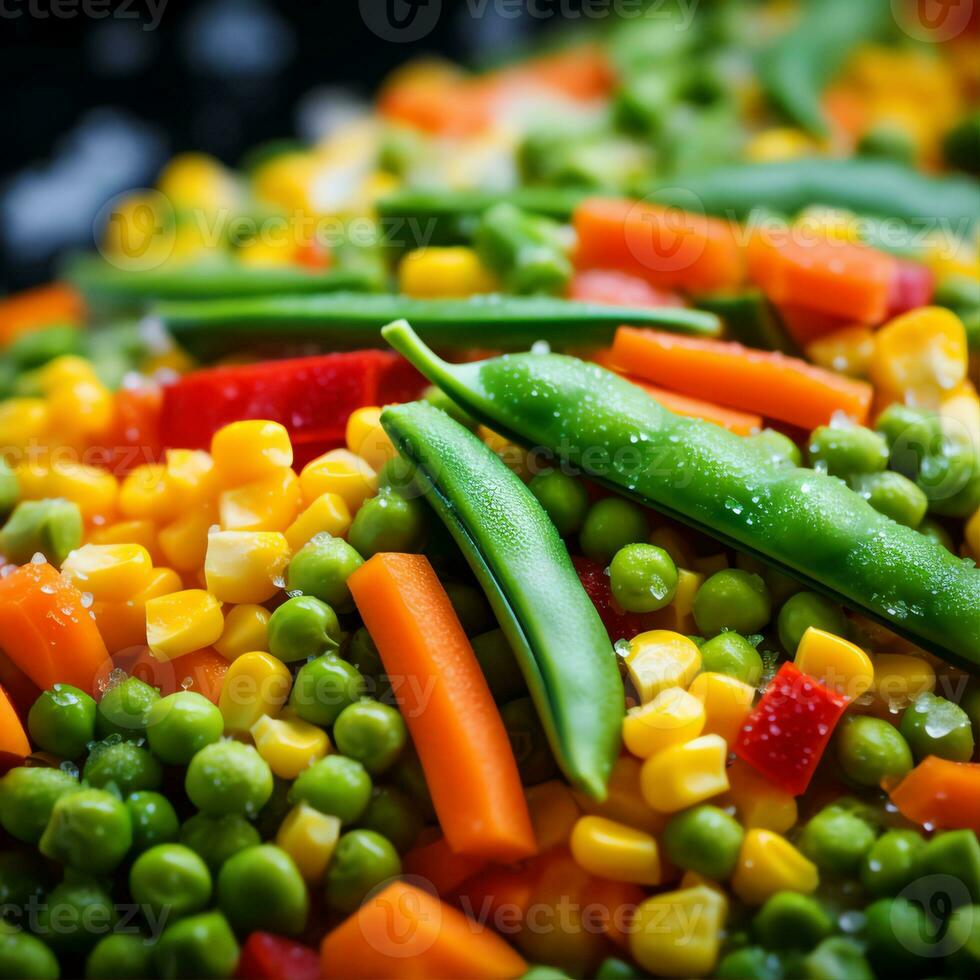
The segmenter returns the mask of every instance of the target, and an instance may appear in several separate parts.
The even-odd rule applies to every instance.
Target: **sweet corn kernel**
[[[629,938],[630,953],[640,966],[656,976],[694,978],[712,975],[718,957],[728,902],[718,889],[701,886],[659,894],[647,899],[637,907]]]
[[[119,491],[119,509],[124,516],[134,519],[148,519],[159,523],[167,521],[177,513],[178,505],[169,487],[165,465],[153,463],[136,467],[125,477]]]
[[[650,834],[599,816],[587,815],[579,818],[574,825],[570,839],[570,849],[577,864],[586,871],[606,879],[646,885],[660,884],[660,857],[656,839]]]
[[[777,162],[805,156],[814,152],[815,145],[806,133],[801,130],[787,127],[778,127],[764,130],[750,139],[745,149],[746,158],[754,162]]]
[[[62,564],[62,572],[69,576],[80,591],[90,593],[96,599],[111,601],[127,599],[138,593],[149,584],[152,571],[152,562],[148,551],[139,544],[112,544],[102,545],[89,543],[69,553]]]
[[[286,235],[276,240],[264,241],[257,238],[247,241],[237,250],[236,259],[245,265],[257,267],[286,266],[294,262],[296,253],[293,243]]]
[[[235,605],[225,617],[224,626],[221,636],[213,645],[216,650],[228,660],[233,660],[250,651],[267,651],[268,622],[272,614],[261,605],[249,604]]]
[[[874,679],[872,687],[876,700],[893,709],[905,708],[920,693],[933,691],[936,685],[936,677],[935,670],[929,662],[919,656],[903,654],[879,654],[874,657]]]
[[[756,905],[762,904],[770,896],[781,891],[791,891],[810,894],[819,886],[819,875],[817,867],[781,835],[759,828],[752,828],[745,834],[736,867],[731,880],[732,891],[747,904]]]
[[[376,495],[377,489],[377,474],[367,462],[346,449],[334,449],[309,462],[299,475],[304,500],[309,504],[325,493],[334,493],[342,497],[351,514],[355,513],[367,497]]]
[[[844,695],[852,701],[860,697],[874,684],[874,667],[870,658],[860,647],[841,637],[815,627],[809,627],[800,640],[794,662],[799,669],[820,681],[824,685]]]
[[[980,562],[980,507],[967,522],[964,531],[964,535],[967,546],[977,561]]]
[[[346,442],[348,450],[363,459],[377,471],[390,459],[397,455],[397,451],[380,423],[381,408],[372,406],[357,409],[349,416],[346,428]]]
[[[643,798],[641,791],[641,763],[631,756],[621,755],[614,764],[608,781],[606,799],[600,803],[576,791],[573,795],[580,809],[585,813],[604,817],[653,834],[661,833],[669,818],[650,807]]]
[[[526,789],[526,797],[534,831],[539,850],[543,852],[554,846],[566,843],[580,812],[570,789],[566,784],[558,780],[549,780]]]
[[[643,703],[649,702],[662,691],[671,687],[686,688],[701,668],[701,656],[698,647],[686,636],[667,630],[654,630],[637,635],[630,642],[630,651],[626,658],[627,671]]]
[[[151,599],[181,591],[183,586],[180,577],[173,569],[158,567],[152,570],[148,582],[140,592],[123,601],[94,601],[91,608],[97,626],[109,652],[114,653],[133,647],[141,647],[147,643],[145,604]]]
[[[276,844],[292,857],[304,880],[310,883],[317,883],[323,878],[340,834],[341,822],[336,816],[325,814],[305,803],[300,803],[289,812],[280,825],[275,838]]]
[[[293,523],[300,509],[302,501],[299,481],[295,473],[288,467],[264,479],[241,485],[223,492],[219,498],[219,513],[222,529],[234,531],[283,531]]]
[[[807,359],[828,370],[832,370],[852,377],[863,378],[867,377],[869,366],[874,350],[874,335],[871,328],[860,326],[846,328],[818,338],[806,346]]]
[[[327,733],[319,727],[295,717],[274,718],[267,715],[258,719],[250,729],[258,752],[269,765],[275,775],[288,780],[294,779],[311,764],[327,755],[331,747]]]
[[[785,833],[797,823],[798,811],[796,799],[767,780],[757,770],[743,762],[737,760],[728,770],[730,788],[728,797],[736,808],[739,820],[746,829],[759,828],[779,833]]]
[[[171,158],[160,173],[156,184],[160,193],[166,196],[175,210],[213,210],[223,206],[229,206],[237,202],[238,192],[235,179],[218,160],[206,154],[197,152],[185,152]]]
[[[644,799],[654,809],[664,813],[672,813],[703,801],[726,791],[729,787],[726,769],[727,747],[725,740],[715,733],[701,736],[686,743],[667,747],[644,762],[641,772],[641,788]]]
[[[55,358],[48,362],[38,369],[36,379],[38,387],[44,395],[49,396],[61,388],[80,383],[93,382],[98,382],[98,377],[91,362],[79,356],[66,354]]]
[[[15,468],[21,499],[38,499],[63,498],[76,503],[85,518],[111,514],[115,508],[119,491],[118,483],[112,474],[100,468],[83,464],[60,460],[42,461],[28,461]]]
[[[952,439],[962,438],[968,440],[975,447],[980,447],[980,399],[974,386],[968,381],[941,397],[939,408],[942,430]]]
[[[80,381],[68,386],[60,387],[49,395],[47,399],[50,426],[64,442],[73,445],[86,445],[92,440],[104,434],[113,420],[115,403],[111,391],[96,379],[91,381]]]
[[[268,600],[279,591],[291,551],[285,536],[276,532],[220,531],[211,533],[207,538],[207,550],[204,568],[208,590],[221,601],[233,603],[259,603]]]
[[[162,555],[159,549],[155,523],[145,519],[131,519],[117,522],[92,529],[89,541],[94,544],[139,544],[148,551],[154,564],[162,564]]]
[[[209,529],[216,523],[216,513],[212,507],[201,507],[182,514],[159,531],[158,538],[160,549],[168,565],[183,573],[197,571],[204,563],[207,549]]]
[[[483,264],[474,249],[463,247],[423,247],[408,253],[401,262],[398,270],[400,291],[409,296],[424,298],[464,297],[477,293],[493,292],[498,286],[495,277]]]
[[[0,401],[0,447],[7,451],[24,448],[43,439],[49,429],[49,415],[46,401],[38,398],[12,398]]]
[[[147,644],[154,656],[161,660],[168,660],[210,646],[220,637],[224,623],[219,601],[208,592],[198,589],[189,589],[150,599],[145,606]]]
[[[688,693],[702,703],[705,714],[704,732],[719,735],[730,745],[734,745],[736,737],[751,709],[756,692],[754,687],[726,674],[714,672],[706,672],[698,675],[690,685]]]
[[[636,756],[646,758],[667,747],[687,742],[701,734],[705,721],[705,708],[701,701],[679,687],[671,687],[663,690],[650,701],[645,704],[629,709],[624,720],[622,732],[625,747]]]
[[[352,521],[350,511],[343,497],[335,493],[324,493],[312,501],[284,532],[292,551],[297,551],[317,534],[325,532],[334,537],[343,537],[349,529]]]
[[[678,567],[691,568],[694,562],[695,557],[684,534],[677,528],[670,525],[661,525],[653,530],[649,538],[649,542],[665,550]]]
[[[250,731],[260,718],[278,714],[288,697],[292,680],[288,667],[269,653],[254,651],[240,656],[231,663],[225,676],[219,700],[219,708],[224,719],[225,733],[241,735]]]
[[[177,506],[181,509],[198,507],[211,501],[218,489],[216,470],[213,460],[209,453],[202,450],[180,449],[168,449],[165,458],[165,468],[167,484],[174,495]]]
[[[656,624],[662,629],[667,629],[687,635],[697,633],[697,627],[693,615],[693,605],[694,599],[706,576],[682,567],[678,567],[678,581],[674,597],[668,606],[654,614]],[[653,537],[657,537],[656,531]]]
[[[288,431],[280,423],[263,420],[245,420],[232,423],[219,429],[212,438],[211,451],[217,479],[226,487],[262,480],[292,466],[293,452]]]

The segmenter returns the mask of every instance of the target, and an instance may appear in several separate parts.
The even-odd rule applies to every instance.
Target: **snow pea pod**
[[[528,488],[477,437],[442,411],[423,401],[384,409],[381,423],[403,456],[416,466],[419,486],[456,541],[483,588],[520,665],[556,759],[569,781],[597,800],[604,798],[608,776],[619,751],[624,694],[615,653],[595,608],[582,587],[558,532]]]
[[[598,366],[562,355],[520,354],[455,366],[434,357],[405,322],[387,326],[383,336],[464,409],[514,441],[548,449],[566,462],[615,489],[757,557],[882,622],[921,645],[973,671],[980,671],[980,572],[972,561],[954,556],[935,541],[878,513],[841,480],[812,470],[774,464],[764,450],[712,424],[672,415],[635,387]]]

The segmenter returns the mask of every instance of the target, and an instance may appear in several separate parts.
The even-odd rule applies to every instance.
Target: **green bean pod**
[[[597,611],[582,587],[558,532],[528,488],[475,435],[437,408],[423,401],[384,409],[381,423],[403,456],[417,467],[417,482],[462,551],[489,600],[495,614],[514,651],[558,763],[571,783],[596,799],[604,798],[609,774],[619,751],[624,694],[615,654]]]
[[[561,355],[519,354],[454,366],[435,358],[405,322],[387,326],[383,336],[466,411],[516,442],[543,448],[615,489],[761,559],[881,622],[917,643],[973,671],[980,670],[980,572],[972,561],[954,556],[934,540],[880,514],[841,480],[812,470],[774,464],[763,450],[713,424],[672,415],[634,386],[598,366]]]

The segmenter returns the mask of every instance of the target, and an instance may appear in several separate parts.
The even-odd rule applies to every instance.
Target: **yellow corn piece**
[[[94,544],[139,544],[147,550],[154,564],[162,564],[162,556],[158,544],[156,527],[153,522],[145,519],[133,519],[120,521],[92,529],[89,541]]]
[[[131,519],[147,519],[160,523],[166,522],[176,515],[179,505],[171,491],[167,478],[166,467],[162,464],[151,463],[135,467],[124,479],[119,491],[119,509],[124,516]]]
[[[309,504],[325,493],[334,493],[343,498],[351,515],[355,513],[367,497],[376,495],[377,489],[377,473],[367,462],[346,449],[334,449],[309,462],[300,473],[300,483],[304,500]]]
[[[748,160],[755,162],[775,162],[793,159],[812,154],[816,148],[809,136],[801,130],[787,127],[778,127],[762,131],[750,139],[745,149],[745,155]]]
[[[726,791],[729,787],[726,769],[727,747],[725,740],[715,733],[701,736],[685,743],[666,748],[644,762],[641,772],[641,790],[646,803],[661,813],[672,813],[703,801]]]
[[[48,397],[61,388],[87,382],[98,382],[98,377],[91,362],[77,355],[62,355],[51,360],[38,369],[36,380],[39,390]]]
[[[684,634],[694,634],[698,631],[693,615],[693,605],[694,599],[706,576],[683,567],[678,567],[678,581],[674,597],[669,605],[655,614],[657,623],[661,628]]]
[[[284,234],[274,240],[264,241],[258,238],[252,239],[244,243],[237,251],[236,256],[237,260],[247,266],[258,267],[285,266],[293,263],[296,255],[295,244],[288,233]]]
[[[888,707],[899,709],[906,707],[920,693],[933,691],[936,685],[936,674],[931,664],[922,657],[904,654],[877,654],[873,659],[874,673],[872,689],[876,698]]]
[[[679,883],[679,888],[682,890],[701,886],[714,889],[724,895],[724,887],[719,882],[704,876],[694,871],[686,870],[681,877]]]
[[[400,292],[410,296],[424,298],[466,297],[472,294],[494,292],[499,286],[491,271],[485,267],[474,249],[463,247],[423,247],[408,253],[401,262],[398,270]]]
[[[967,381],[942,398],[939,407],[941,424],[944,432],[951,438],[968,441],[980,452],[980,399],[973,384]]]
[[[154,192],[136,194],[128,194],[116,203],[105,228],[101,249],[118,264],[124,265],[131,261],[139,270],[151,267],[148,263],[162,263],[173,257],[174,233],[172,208]]]
[[[706,577],[729,567],[728,556],[722,552],[715,554],[693,559],[693,567],[697,572]]]
[[[233,531],[283,531],[293,523],[300,509],[302,502],[299,480],[292,469],[284,468],[264,479],[240,485],[221,493],[219,499],[219,516],[222,529]]]
[[[38,442],[44,438],[49,428],[49,415],[46,402],[39,398],[12,398],[0,401],[0,451],[4,454],[12,450],[22,449]]]
[[[186,152],[175,156],[165,165],[158,178],[157,188],[168,200],[175,210],[203,210],[211,211],[234,204],[239,196],[235,179],[218,160],[206,154],[197,152]]]
[[[257,720],[250,729],[257,751],[269,765],[274,774],[284,779],[293,780],[311,764],[327,755],[331,748],[329,738],[324,730],[297,717],[275,718],[265,715]],[[243,657],[234,663],[240,663]]]
[[[675,687],[686,688],[701,668],[701,654],[695,643],[686,636],[667,630],[653,630],[638,635],[630,641],[630,650],[626,658],[627,671],[643,703],[649,702],[664,689]]]
[[[152,569],[148,583],[140,592],[123,601],[94,601],[91,610],[109,653],[114,653],[133,647],[140,647],[146,644],[146,621],[145,604],[151,599],[180,591],[183,587],[180,577],[173,569],[159,567]]]
[[[254,193],[259,200],[277,206],[288,213],[311,211],[310,194],[318,175],[318,164],[312,154],[305,152],[292,152],[278,155],[260,166],[254,176]]]
[[[115,477],[110,473],[100,468],[79,463],[54,459],[48,461],[29,461],[15,467],[21,499],[65,498],[77,504],[83,516],[87,518],[112,514],[116,506],[119,487]]]
[[[870,328],[862,326],[854,326],[830,333],[815,340],[806,346],[807,359],[823,368],[853,377],[860,378],[867,377],[875,346],[874,333]]]
[[[834,208],[819,205],[815,205],[805,209],[796,217],[791,226],[792,232],[805,237],[817,237],[854,243],[860,241],[859,227],[854,214],[846,209]]]
[[[705,721],[705,711],[703,703],[680,687],[671,687],[663,690],[647,703],[628,710],[623,723],[622,735],[625,746],[631,753],[642,758],[648,758],[664,748],[689,741],[701,734]]]
[[[69,386],[61,386],[47,397],[49,423],[52,431],[57,432],[64,442],[73,445],[84,445],[104,434],[113,421],[115,404],[113,394],[97,379],[87,381],[79,381]]]
[[[649,542],[665,550],[679,568],[692,568],[695,557],[683,532],[670,525],[661,525],[653,530],[649,538]]]
[[[841,637],[815,627],[808,627],[797,648],[794,664],[803,672],[819,680],[823,685],[844,695],[852,702],[865,693],[874,684],[874,667],[870,658],[860,647]]]
[[[579,808],[568,785],[558,780],[549,780],[526,789],[526,797],[534,831],[539,850],[543,852],[554,846],[566,843],[580,814]]]
[[[269,653],[254,651],[241,655],[231,663],[225,676],[219,700],[219,708],[224,719],[224,726],[226,734],[239,735],[247,733],[262,717],[277,715],[285,703],[290,690],[292,679],[288,667]]]
[[[290,550],[285,535],[275,532],[219,531],[210,533],[207,539],[207,552],[204,567],[208,590],[221,601],[233,603],[259,603],[270,599],[282,586],[282,578],[289,561]]]
[[[980,563],[980,507],[967,522],[964,531],[964,536],[966,544],[976,560]]]
[[[334,537],[343,537],[349,529],[352,521],[350,511],[343,497],[335,493],[324,493],[312,501],[284,532],[291,549],[297,551],[319,533],[325,532]]]
[[[149,583],[152,571],[152,560],[147,550],[139,544],[110,544],[102,545],[88,543],[69,553],[62,564],[62,572],[68,576],[80,591],[89,593],[96,599],[111,601],[127,599],[143,590]]]
[[[164,527],[160,529],[158,536],[159,546],[167,564],[184,573],[199,570],[204,563],[207,550],[209,529],[217,522],[217,515],[213,507],[200,507],[186,512]]]
[[[288,432],[280,423],[264,420],[245,420],[232,423],[221,428],[212,436],[211,453],[217,478],[221,485],[227,487],[262,480],[292,466],[293,452]]]
[[[781,891],[792,891],[810,895],[819,886],[819,875],[817,867],[811,862],[784,837],[763,828],[752,828],[745,834],[736,867],[731,880],[731,888],[740,899],[750,905],[760,905],[770,896]]]
[[[739,820],[746,829],[760,828],[778,833],[785,833],[797,823],[798,815],[796,799],[770,782],[752,767],[739,760],[727,770],[730,786],[728,797],[736,808]]]
[[[606,799],[600,803],[577,791],[573,791],[574,798],[582,812],[607,818],[653,834],[658,834],[665,828],[668,818],[650,807],[641,794],[641,762],[629,755],[621,755],[615,762],[608,781]]]
[[[481,440],[500,458],[503,463],[524,481],[529,480],[532,475],[529,466],[528,454],[522,447],[510,441],[503,436],[482,425],[477,428],[477,433]]]
[[[305,803],[300,803],[289,812],[280,825],[275,838],[276,844],[291,856],[305,881],[316,884],[323,878],[340,834],[341,822],[336,816],[326,814]]]
[[[708,977],[712,974],[717,961],[727,912],[727,901],[719,889],[699,886],[660,894],[647,899],[637,907],[629,936],[630,953],[640,966],[656,976],[688,978]]]
[[[207,591],[196,589],[189,589],[150,599],[145,606],[147,644],[154,656],[161,660],[168,660],[210,646],[220,637],[224,624],[219,601]]]
[[[223,630],[221,636],[213,645],[216,650],[228,660],[233,660],[250,651],[267,651],[268,622],[272,614],[261,605],[251,604],[241,604],[233,607],[225,617]]]
[[[660,883],[661,871],[657,840],[650,834],[603,817],[587,815],[576,820],[570,839],[570,849],[577,864],[587,872],[608,879],[652,886]]]
[[[215,464],[210,454],[202,450],[178,449],[168,449],[165,458],[165,470],[167,483],[180,509],[194,508],[210,503],[217,493],[218,488]]]
[[[756,691],[754,687],[726,674],[714,672],[706,672],[698,675],[690,685],[688,693],[702,703],[705,716],[704,732],[720,735],[729,745],[734,745],[736,737],[752,707]]]
[[[346,442],[348,450],[365,460],[373,469],[378,470],[390,459],[397,455],[395,448],[380,422],[381,408],[372,406],[357,409],[349,416],[346,428]]]

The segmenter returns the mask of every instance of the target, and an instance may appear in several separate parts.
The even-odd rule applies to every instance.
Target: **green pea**
[[[720,961],[713,975],[717,980],[783,980],[783,971],[779,957],[758,946],[750,946],[727,953]]]
[[[809,950],[833,931],[833,921],[821,904],[813,897],[789,891],[783,891],[770,896],[753,919],[753,929],[757,937],[769,949],[798,949]]]
[[[815,627],[838,636],[844,635],[847,628],[847,621],[840,607],[826,598],[813,592],[799,592],[786,600],[777,617],[777,629],[781,645],[788,654],[795,655],[801,639],[808,628]]]
[[[87,952],[101,936],[111,933],[118,920],[118,912],[108,891],[95,879],[82,876],[76,879],[66,879],[52,890],[39,910],[34,931],[57,953],[70,955]]]
[[[766,428],[747,438],[748,442],[760,450],[766,462],[775,465],[798,467],[802,465],[802,455],[800,449],[794,441],[784,434],[770,428]]]
[[[379,552],[415,553],[419,550],[423,541],[425,526],[425,515],[424,506],[420,500],[382,489],[378,495],[365,501],[358,510],[349,531],[349,542],[363,558],[368,558]]]
[[[865,939],[867,946],[867,955],[876,972],[888,975],[908,972],[913,951],[921,947],[924,937],[931,933],[926,915],[920,906],[904,898],[879,898],[865,909]]]
[[[50,818],[38,845],[42,854],[76,870],[94,875],[110,873],[122,860],[132,844],[132,825],[128,810],[123,802],[112,793],[99,789],[81,789],[76,792],[63,795],[55,802]]]
[[[823,871],[843,875],[855,872],[865,855],[875,842],[875,830],[856,814],[832,803],[813,816],[804,827],[798,842],[799,849]]]
[[[271,770],[254,747],[228,740],[208,744],[192,758],[186,772],[185,789],[190,800],[202,812],[215,817],[233,813],[248,816],[256,815],[272,794],[273,783]]]
[[[649,534],[649,522],[646,512],[638,506],[618,497],[607,497],[595,502],[587,512],[579,534],[580,545],[583,553],[589,558],[607,564],[619,550],[629,544],[647,541]]]
[[[0,823],[11,836],[28,843],[37,843],[49,821],[54,805],[64,795],[78,791],[80,787],[76,778],[61,769],[16,767],[0,779]]]
[[[303,665],[298,672],[290,694],[289,704],[299,717],[308,722],[324,727],[332,726],[342,711],[361,697],[365,687],[364,678],[354,666],[333,654],[325,654]]]
[[[0,855],[0,910],[22,910],[30,903],[38,901],[48,888],[49,876],[46,865],[38,855],[24,851],[2,851]]]
[[[965,763],[971,759],[974,749],[973,731],[969,716],[960,706],[940,696],[927,692],[921,692],[903,714],[899,729],[907,741],[917,762],[929,755]]]
[[[260,832],[240,814],[227,814],[215,817],[202,813],[197,813],[187,819],[180,828],[179,841],[202,858],[212,872],[216,872],[228,858],[246,848],[258,845],[261,841]]]
[[[744,635],[758,632],[769,622],[771,614],[771,601],[767,587],[760,576],[737,569],[728,568],[714,573],[699,588],[693,603],[693,614],[699,629],[703,635],[713,637],[727,629]]]
[[[876,430],[885,437],[890,449],[890,467],[911,478],[917,474],[921,460],[926,454],[934,452],[940,444],[942,433],[938,414],[899,403],[894,403],[882,411],[876,422]]]
[[[289,794],[289,803],[305,802],[324,813],[336,816],[345,824],[353,823],[363,815],[370,799],[372,784],[370,776],[360,762],[342,755],[334,754],[317,761],[301,772],[293,784]]]
[[[394,763],[407,742],[407,731],[404,721],[396,708],[372,700],[363,700],[345,707],[336,720],[333,731],[333,738],[337,748],[341,753],[362,763],[369,773],[376,775],[382,773]]]
[[[776,606],[780,606],[791,596],[803,590],[799,581],[790,576],[775,570],[751,556],[739,552],[736,556],[736,567],[760,575],[766,584],[769,590],[772,602]]]
[[[100,738],[105,739],[112,735],[117,735],[136,740],[145,737],[146,731],[145,727],[148,710],[162,697],[157,689],[134,677],[130,677],[107,688],[99,703],[96,721],[96,732]]]
[[[472,637],[471,644],[495,701],[502,703],[526,695],[526,685],[509,642],[501,629],[495,629]]]
[[[156,917],[166,916],[174,918],[196,913],[207,905],[211,895],[212,884],[210,871],[204,861],[191,849],[179,844],[167,843],[152,847],[137,858],[130,869],[129,882],[130,892],[135,902],[153,912]]]
[[[623,960],[613,957],[607,957],[599,966],[595,975],[595,980],[635,980],[637,971],[635,967]]]
[[[891,471],[853,476],[849,482],[853,490],[865,498],[874,509],[897,522],[912,528],[917,528],[925,516],[929,502],[924,492],[913,482],[899,473]]]
[[[200,749],[220,739],[223,732],[224,720],[217,706],[201,694],[191,691],[178,691],[155,702],[146,714],[147,736],[150,748],[159,759],[169,765],[186,765]]]
[[[980,457],[968,438],[953,438],[947,437],[942,440],[941,452],[927,454],[922,458],[915,482],[927,499],[930,513],[952,517],[962,518],[970,516],[980,505]]]
[[[896,895],[917,877],[926,843],[918,832],[910,830],[889,830],[880,837],[865,854],[861,864],[860,875],[863,886],[872,896]]]
[[[138,854],[158,844],[166,843],[176,840],[179,832],[179,820],[173,806],[167,798],[160,793],[151,791],[137,791],[129,795],[125,801],[132,825],[133,842],[130,852]]]
[[[805,980],[875,980],[875,975],[863,954],[861,945],[851,938],[835,936],[824,940],[804,958],[801,964]]]
[[[494,616],[482,591],[472,586],[459,583],[447,583],[445,588],[455,612],[468,637],[492,629],[495,624]]]
[[[352,611],[353,603],[347,583],[349,576],[363,563],[363,559],[352,546],[342,539],[322,533],[317,535],[294,555],[288,566],[286,586],[288,591],[315,597],[341,613]],[[308,651],[307,656],[316,651]]]
[[[613,558],[609,569],[611,590],[619,605],[626,611],[640,613],[653,612],[670,604],[676,591],[678,576],[675,563],[664,549],[653,545],[638,543],[628,545],[620,549]]]
[[[737,820],[718,807],[703,804],[674,815],[665,828],[663,838],[665,849],[671,861],[679,866],[717,880],[725,879],[734,870],[743,836],[743,829]]]
[[[373,788],[370,801],[359,822],[361,828],[374,831],[390,841],[399,853],[403,853],[411,848],[422,828],[422,820],[415,806],[406,794],[391,786],[382,786]]]
[[[967,829],[960,829],[937,834],[928,841],[922,854],[921,867],[923,874],[945,875],[959,879],[974,902],[980,902],[980,845],[976,833]]]
[[[239,948],[228,922],[220,912],[208,911],[179,920],[166,927],[154,949],[153,960],[157,975],[163,980],[224,980],[233,976],[239,957]]]
[[[763,661],[755,646],[737,632],[730,631],[721,633],[700,645],[703,671],[726,674],[753,686],[757,685],[763,673]]]
[[[32,741],[46,751],[65,759],[73,759],[83,754],[95,735],[96,702],[82,690],[67,684],[55,684],[36,699],[28,714],[28,727]]]
[[[293,860],[284,850],[269,843],[241,850],[222,865],[217,882],[217,904],[237,933],[245,935],[257,929],[284,935],[296,935],[305,928],[309,909],[306,885]]]
[[[10,563],[23,564],[29,562],[35,553],[40,553],[55,566],[60,566],[70,552],[82,544],[83,521],[77,504],[61,499],[45,500],[25,500],[18,503],[0,532],[0,551]]]
[[[60,974],[60,970],[57,958],[43,941],[0,919],[0,977],[12,980],[57,980]]]
[[[885,469],[889,458],[888,444],[884,436],[870,429],[860,426],[820,426],[812,432],[808,449],[810,466],[834,476],[845,477],[857,474],[877,473]]]
[[[129,980],[140,977],[148,977],[153,975],[153,944],[137,933],[118,932],[104,936],[91,951],[86,961],[85,970],[86,980]]]
[[[138,790],[154,790],[162,784],[162,768],[156,758],[145,749],[130,741],[114,741],[110,740],[96,744],[92,749],[85,764],[82,774],[83,781],[96,788],[115,787],[123,797]]]
[[[533,476],[527,487],[536,498],[551,520],[562,537],[577,533],[583,525],[589,506],[588,493],[581,481],[558,470],[550,470]]]
[[[912,754],[907,742],[897,728],[886,721],[868,716],[848,718],[838,731],[836,742],[837,759],[846,776],[858,785],[878,787],[885,777],[901,777],[911,769],[913,764]]]
[[[536,965],[530,968],[521,976],[520,980],[570,980],[569,975],[562,970],[550,966]]]
[[[529,697],[522,697],[501,706],[500,714],[509,738],[522,781],[526,785],[534,785],[552,778],[557,772],[557,767],[534,705]]]
[[[401,862],[394,847],[387,839],[371,830],[358,829],[347,832],[340,837],[327,870],[325,884],[327,904],[333,909],[348,913],[354,911],[373,888],[401,873]]]
[[[268,623],[268,641],[269,653],[286,663],[304,659],[337,650],[342,638],[342,632],[336,614],[332,608],[324,602],[310,595],[291,597],[274,611]]]

